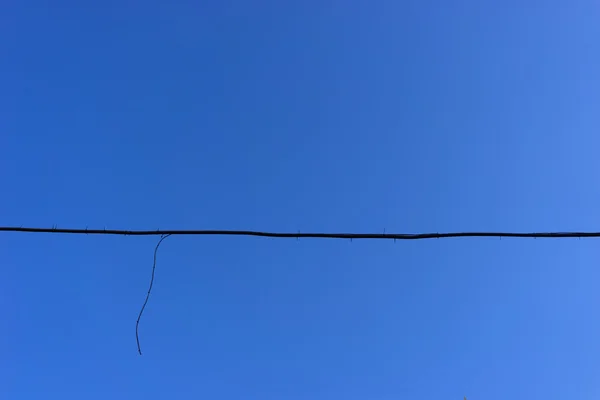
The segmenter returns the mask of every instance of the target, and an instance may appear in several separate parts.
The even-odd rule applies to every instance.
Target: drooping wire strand
[[[142,354],[139,338],[139,323],[141,318],[149,299],[153,285],[155,276],[156,263],[157,259],[157,252],[160,245],[164,239],[171,235],[169,234],[162,234],[160,239],[157,244],[154,251],[154,258],[153,263],[150,283],[148,291],[144,302],[140,310],[136,323],[136,339],[138,350],[139,355],[143,355]]]

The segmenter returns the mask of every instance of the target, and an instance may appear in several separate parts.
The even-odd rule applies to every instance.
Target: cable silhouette
[[[595,238],[600,237],[600,232],[581,231],[577,232],[456,232],[434,233],[321,233],[279,232],[273,232],[242,230],[136,230],[110,229],[87,229],[59,228],[55,226],[51,228],[21,227],[0,226],[0,231],[11,232],[70,234],[115,235],[133,236],[194,235],[249,236],[279,238],[318,238],[341,239],[365,239],[410,240],[475,237],[538,238]]]
[[[136,323],[136,339],[138,350],[139,355],[142,355],[139,338],[139,323],[141,318],[149,299],[153,285],[155,274],[157,254],[158,249],[163,240],[169,236],[171,236],[168,234],[162,235],[155,248],[154,254],[154,258],[149,288],[144,302],[140,310]]]
[[[139,323],[149,299],[154,281],[158,248],[164,239],[170,236],[181,235],[252,236],[257,237],[283,238],[350,239],[348,240],[361,239],[412,240],[433,239],[477,237],[518,238],[600,238],[600,232],[587,231],[571,232],[463,232],[427,233],[384,233],[357,233],[317,233],[285,232],[274,232],[243,230],[137,230],[111,229],[91,229],[59,228],[55,225],[51,228],[4,226],[0,226],[0,232],[44,233],[65,234],[105,235],[142,236],[161,236],[155,248],[151,278],[149,288],[144,302],[140,310],[136,323],[136,337],[138,352],[141,356],[142,354],[139,338]]]

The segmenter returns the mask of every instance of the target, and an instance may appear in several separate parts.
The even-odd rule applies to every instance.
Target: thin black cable
[[[136,323],[136,338],[138,350],[139,355],[142,355],[139,338],[139,323],[141,318],[150,296],[153,285],[155,274],[157,256],[157,252],[160,245],[164,239],[171,235],[169,234],[163,234],[157,244],[155,248],[154,254],[154,258],[150,283],[148,291],[144,302],[139,313]]]
[[[272,232],[241,230],[134,230],[108,229],[87,229],[57,228],[55,224],[52,228],[47,228],[4,226],[0,226],[0,232],[58,233],[67,234],[88,234],[138,236],[162,235],[155,248],[151,279],[148,292],[137,319],[136,324],[136,338],[139,354],[142,355],[139,339],[139,323],[150,296],[154,280],[156,264],[157,252],[160,245],[165,238],[172,235],[213,235],[250,236],[280,238],[320,238],[343,239],[374,239],[409,240],[471,237],[489,237],[538,238],[600,238],[600,232],[477,232],[420,233],[412,234],[374,233],[304,233]]]
[[[0,227],[0,231],[13,232],[48,233],[77,234],[95,234],[137,236],[160,235],[219,235],[250,236],[284,238],[321,238],[344,239],[379,239],[410,240],[442,238],[473,237],[501,237],[528,238],[583,238],[600,237],[600,232],[530,232],[526,233],[512,232],[459,232],[402,234],[384,233],[307,233],[271,232],[240,230],[131,230],[109,229],[83,229],[61,228],[7,227]]]

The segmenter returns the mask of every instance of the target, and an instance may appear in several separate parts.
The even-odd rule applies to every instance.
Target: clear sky
[[[600,4],[596,1],[236,1],[6,1],[0,16],[0,225],[144,229],[250,229],[279,231],[412,232],[479,230],[536,231],[600,230],[600,135]],[[0,397],[4,399],[338,399],[600,399],[600,240],[466,239],[407,242],[304,240],[216,237],[170,237],[160,247],[154,290],[140,326],[143,357],[136,354],[135,321],[149,282],[156,237],[107,237],[6,233],[0,235]]]

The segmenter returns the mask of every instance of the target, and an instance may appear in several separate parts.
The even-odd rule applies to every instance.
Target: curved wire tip
[[[157,256],[157,252],[159,247],[163,240],[170,236],[170,234],[162,234],[155,248],[154,254],[152,270],[150,283],[146,297],[142,306],[139,313],[136,323],[136,339],[138,351],[139,355],[142,355],[141,347],[139,337],[139,325],[140,321],[149,299],[152,289],[154,281],[155,275]]]

